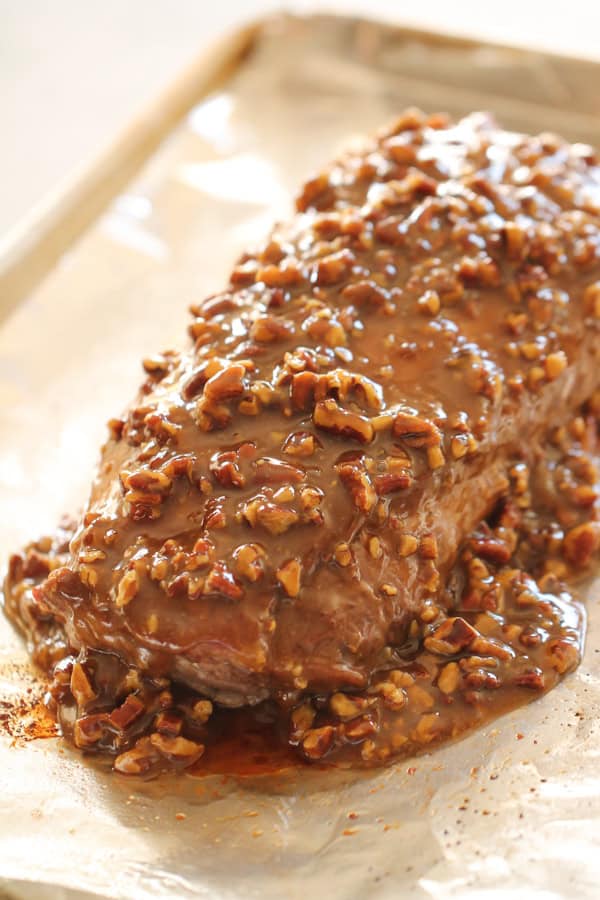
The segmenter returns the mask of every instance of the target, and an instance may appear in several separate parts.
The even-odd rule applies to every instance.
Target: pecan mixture
[[[378,762],[462,731],[549,688],[579,660],[583,615],[563,582],[592,563],[600,543],[594,458],[600,398],[600,171],[592,149],[545,134],[532,137],[502,131],[484,114],[458,122],[410,112],[304,185],[293,222],[276,228],[265,246],[237,262],[226,291],[192,307],[191,347],[145,359],[146,380],[127,414],[112,421],[87,510],[78,525],[13,557],[5,588],[5,611],[28,637],[36,661],[53,676],[51,699],[63,729],[81,749],[111,752],[121,773],[151,773],[167,765],[188,766],[217,748],[229,721],[246,721],[248,706],[279,743],[297,748],[303,758]]]

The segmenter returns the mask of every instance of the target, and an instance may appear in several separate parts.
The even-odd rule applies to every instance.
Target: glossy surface
[[[435,681],[440,673],[411,667],[431,635],[411,632],[416,620],[441,627],[444,607],[461,608],[463,597],[443,594],[450,568],[465,537],[527,473],[543,471],[547,440],[595,388],[600,287],[598,280],[598,172],[592,150],[548,136],[529,138],[500,131],[484,116],[474,115],[455,126],[410,111],[373,141],[307,183],[298,202],[299,214],[293,226],[277,229],[261,252],[241,258],[227,291],[194,308],[193,350],[186,354],[171,352],[144,361],[148,379],[126,418],[114,420],[88,510],[71,544],[71,554],[28,599],[34,610],[57,621],[82,659],[67,674],[78,705],[92,714],[123,691],[112,674],[99,692],[86,657],[113,652],[143,678],[182,683],[226,705],[252,704],[272,696],[285,708],[301,709],[302,693],[322,695],[340,720],[357,718],[336,710],[335,692],[369,690],[397,713],[416,677]],[[339,732],[317,712],[297,738],[309,759],[327,756]],[[540,614],[550,616],[543,647],[563,632],[577,645],[578,619],[539,596]],[[129,740],[144,729],[158,708],[129,701],[107,732],[138,722]],[[105,745],[105,718],[94,718],[76,743]],[[386,725],[368,718],[356,742],[368,747]],[[447,655],[453,656],[480,639],[467,620],[459,617],[464,640]],[[492,574],[520,607],[513,572]],[[508,563],[519,546],[518,528],[513,539],[493,562]],[[594,475],[583,477],[586,509],[595,503]],[[395,749],[419,740],[419,717]],[[516,622],[509,608],[506,621],[483,623],[490,634]],[[578,548],[575,520],[560,540]],[[456,731],[456,714],[432,738]],[[482,717],[463,710],[462,728]],[[356,709],[365,712],[380,701],[363,700]],[[594,547],[598,536],[593,528],[582,533]],[[374,673],[397,672],[396,683]],[[569,562],[584,563],[577,548]],[[178,741],[181,722],[168,740]]]
[[[114,421],[86,516],[76,535],[68,568],[54,572],[43,589],[43,602],[64,624],[72,646],[113,650],[143,669],[175,677],[227,704],[254,702],[280,691],[363,687],[390,647],[402,642],[410,619],[437,590],[463,539],[506,489],[508,460],[533,454],[542,429],[560,422],[592,393],[598,379],[599,175],[591,149],[546,136],[528,138],[501,131],[479,114],[455,126],[410,112],[359,152],[347,156],[304,186],[295,223],[277,230],[260,253],[244,257],[233,273],[229,290],[194,308],[194,350],[147,359],[148,380],[125,419]],[[406,539],[417,544],[407,555]]]

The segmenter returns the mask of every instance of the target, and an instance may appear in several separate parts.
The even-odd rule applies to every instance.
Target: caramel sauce
[[[266,245],[238,261],[226,291],[192,307],[191,346],[145,359],[146,380],[123,419],[114,419],[83,520],[13,556],[5,586],[5,611],[27,637],[35,660],[52,678],[50,707],[64,733],[82,752],[112,754],[117,771],[149,777],[165,769],[242,774],[281,771],[294,761],[368,767],[430,748],[546,692],[579,663],[585,615],[565,584],[592,565],[600,545],[598,472],[594,460],[600,411],[600,167],[592,150],[549,135],[530,137],[502,131],[486,116],[475,114],[454,125],[444,117],[409,112],[358,150],[347,154],[304,185],[292,224],[276,228]]]

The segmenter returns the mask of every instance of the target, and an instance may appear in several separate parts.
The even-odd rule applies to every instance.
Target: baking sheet
[[[592,91],[592,64],[568,63],[545,56],[420,36],[357,20],[283,18],[259,31],[254,50],[222,90],[199,103],[95,226],[0,327],[0,559],[37,533],[51,530],[63,512],[76,510],[85,500],[105,421],[121,408],[140,382],[140,356],[182,341],[188,304],[221,287],[235,256],[291,211],[291,196],[303,177],[355,136],[375,128],[408,104],[458,113],[490,107],[506,125],[530,130],[555,128],[572,138],[600,142],[600,96]],[[8,897],[221,898],[351,898],[434,897],[520,898],[597,897],[600,878],[600,783],[597,777],[600,738],[596,717],[600,702],[600,615],[591,590],[587,649],[582,667],[548,696],[451,746],[368,774],[312,771],[246,780],[178,778],[144,784],[84,763],[57,739],[12,744],[8,737],[0,739],[0,879]],[[0,703],[20,694],[25,654],[7,625],[0,621]]]

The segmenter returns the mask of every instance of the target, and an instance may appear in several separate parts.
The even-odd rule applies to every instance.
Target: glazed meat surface
[[[61,622],[72,647],[112,651],[146,672],[168,675],[227,705],[247,704],[289,692],[363,688],[374,671],[393,664],[395,651],[410,639],[409,624],[428,598],[438,597],[464,537],[490,512],[523,462],[536,462],[542,434],[565,419],[598,385],[600,293],[600,174],[590,147],[567,144],[552,136],[526,137],[501,130],[484,114],[454,124],[409,112],[358,151],[348,154],[304,186],[293,222],[277,228],[262,249],[239,260],[226,291],[193,308],[192,347],[146,359],[147,379],[126,415],[113,421],[86,513],[72,543],[69,564],[53,571],[35,595],[38,606]]]

